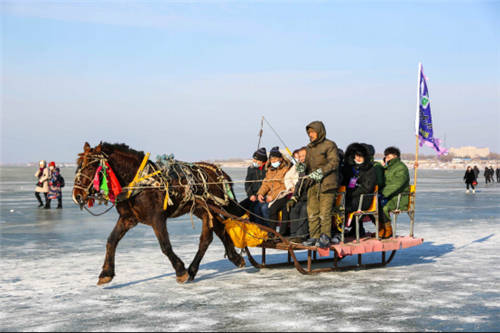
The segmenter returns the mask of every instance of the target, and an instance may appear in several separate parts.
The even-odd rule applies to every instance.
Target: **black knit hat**
[[[278,157],[282,158],[283,157],[280,151],[278,146],[276,146],[272,148],[271,149],[269,156],[270,157]]]
[[[267,162],[267,153],[265,147],[261,147],[253,154],[253,158],[259,161],[266,162]]]

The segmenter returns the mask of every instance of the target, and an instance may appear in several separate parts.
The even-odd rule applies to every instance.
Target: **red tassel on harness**
[[[122,192],[122,188],[115,174],[107,161],[106,163],[108,175],[108,178],[111,185],[111,191],[109,192],[109,196],[110,200],[114,203],[117,196]]]
[[[100,190],[100,171],[102,170],[102,166],[99,166],[96,171],[95,174],[93,181],[93,186],[95,191],[99,192]]]

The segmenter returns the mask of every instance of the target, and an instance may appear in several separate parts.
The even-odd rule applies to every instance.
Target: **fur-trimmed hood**
[[[352,166],[356,165],[354,161],[355,154],[358,154],[364,157],[364,163],[360,165],[360,168],[364,168],[371,167],[373,158],[373,154],[370,148],[374,146],[368,147],[370,145],[358,143],[351,143],[347,148],[344,157],[344,165],[348,166]]]

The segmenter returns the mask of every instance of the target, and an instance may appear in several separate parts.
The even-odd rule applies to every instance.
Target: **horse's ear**
[[[89,152],[91,149],[91,148],[88,142],[85,142],[84,146],[83,148],[85,153]]]
[[[97,146],[95,148],[95,152],[97,153],[101,153],[102,149],[102,142]]]

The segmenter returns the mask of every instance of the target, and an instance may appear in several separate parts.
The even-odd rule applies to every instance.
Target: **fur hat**
[[[253,154],[253,158],[259,161],[266,162],[267,162],[267,154],[266,149],[265,147],[261,147]]]
[[[278,157],[282,158],[283,157],[280,151],[278,146],[276,146],[272,148],[271,149],[269,157]]]

